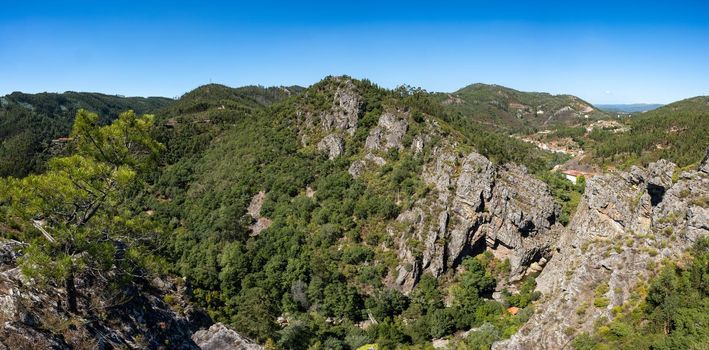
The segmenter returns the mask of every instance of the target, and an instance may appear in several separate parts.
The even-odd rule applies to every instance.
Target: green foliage
[[[537,177],[539,178],[547,184],[554,197],[561,206],[561,212],[559,218],[559,222],[566,226],[569,223],[571,218],[575,212],[582,195],[585,190],[585,178],[582,176],[577,179],[577,183],[575,185],[567,179],[561,174],[557,172],[547,171],[537,173]]]
[[[402,313],[408,306],[409,302],[408,298],[398,291],[393,289],[386,289],[381,291],[376,295],[367,299],[365,304],[368,310],[376,320],[382,320],[387,317],[392,318]]]
[[[506,300],[509,305],[521,308],[524,308],[530,305],[533,301],[537,300],[541,296],[539,292],[535,292],[534,290],[536,287],[536,281],[533,276],[526,277],[521,286],[519,293],[507,296]]]
[[[1,180],[3,191],[0,203],[7,206],[7,219],[21,224],[24,234],[21,239],[31,244],[20,261],[23,272],[42,281],[56,283],[67,281],[67,288],[73,288],[73,274],[87,271],[101,275],[111,275],[114,282],[124,283],[133,276],[140,275],[151,256],[141,250],[149,247],[147,243],[157,238],[156,228],[147,216],[133,211],[128,202],[130,194],[138,188],[140,183],[136,177],[137,171],[147,167],[162,147],[149,136],[153,119],[149,114],[138,118],[132,111],[122,113],[112,125],[98,126],[98,115],[81,110],[77,114],[72,133],[72,155],[50,159],[47,165],[48,171],[38,175],[31,175],[21,179],[10,178]],[[75,308],[75,300],[69,300],[69,308]]]
[[[277,328],[275,321],[277,314],[277,310],[275,306],[275,300],[269,298],[269,294],[259,287],[247,288],[237,297],[227,305],[233,306],[238,311],[232,316],[231,321],[235,324],[239,324],[239,330],[243,332],[247,336],[262,342],[271,337]]]
[[[492,343],[502,338],[502,335],[498,329],[489,323],[485,323],[480,329],[472,333],[464,340],[462,348],[467,349],[476,350],[480,350],[491,349]]]

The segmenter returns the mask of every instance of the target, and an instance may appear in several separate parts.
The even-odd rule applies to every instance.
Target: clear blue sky
[[[707,1],[495,1],[302,1],[194,2],[180,1],[51,1],[1,0],[0,5],[0,95],[15,91],[33,92],[94,91],[114,94],[175,97],[209,81],[234,86],[251,84],[272,85],[310,85],[328,75],[347,74],[357,78],[367,78],[384,87],[394,87],[403,83],[435,91],[453,91],[474,82],[495,83],[522,90],[574,94],[595,103],[669,102],[696,95],[709,95],[709,5]]]

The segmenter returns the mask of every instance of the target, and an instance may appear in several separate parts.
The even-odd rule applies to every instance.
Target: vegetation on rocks
[[[707,287],[707,276],[709,276],[709,237],[702,237],[690,251],[691,257],[681,264],[669,261],[650,282],[646,290],[646,295],[619,308],[612,321],[604,320],[597,323],[592,334],[583,333],[573,341],[575,349],[702,349],[709,341],[709,291]]]

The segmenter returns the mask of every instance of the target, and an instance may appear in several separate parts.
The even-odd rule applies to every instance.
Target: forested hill
[[[210,145],[213,139],[240,123],[252,121],[256,114],[274,104],[296,96],[305,90],[300,86],[274,87],[249,86],[233,88],[217,84],[207,84],[199,87],[183,95],[173,104],[156,112],[157,123],[156,134],[157,139],[168,147],[163,156],[163,161],[167,164],[179,163],[184,164],[193,164]]]
[[[615,133],[608,131],[598,130],[590,136],[598,143],[594,147],[593,155],[596,161],[609,165],[617,165],[622,167],[635,164],[645,164],[665,158],[683,166],[695,165],[702,159],[709,144],[709,96],[700,96],[676,102],[641,114],[637,114],[626,120],[630,131],[622,133]]]
[[[464,242],[474,239],[477,247],[484,246],[471,222],[506,221],[503,212],[508,204],[527,212],[523,223],[509,223],[508,235],[524,241],[518,230],[545,232],[562,219],[559,206],[547,186],[530,173],[544,174],[556,157],[508,136],[487,131],[473,123],[449,117],[433,95],[416,89],[385,90],[369,82],[342,77],[329,77],[299,93],[262,109],[249,107],[251,102],[230,98],[232,90],[210,85],[182,97],[200,96],[198,102],[180,101],[169,109],[158,128],[158,136],[167,147],[164,169],[155,175],[150,194],[143,194],[139,207],[148,208],[170,235],[163,253],[173,264],[174,272],[189,279],[197,301],[217,320],[233,325],[241,333],[262,342],[272,338],[285,348],[304,349],[320,341],[350,350],[374,340],[391,349],[398,343],[420,344],[487,321],[495,322],[495,332],[518,327],[525,317],[499,317],[504,304],[483,299],[494,285],[494,273],[501,281],[524,272],[526,262],[513,261],[511,267],[487,254],[478,261]],[[481,192],[464,193],[467,181],[476,171],[485,172]],[[447,238],[433,238],[440,215],[450,215],[451,226],[440,228],[452,234]],[[511,303],[525,308],[529,303],[531,281],[526,290]],[[447,294],[458,301],[455,307],[446,308],[443,301],[449,287],[458,291]],[[366,331],[356,325],[371,318],[383,323]],[[549,249],[548,240],[531,243],[540,256]],[[478,202],[476,209],[453,199],[457,189],[465,201]],[[470,218],[461,213],[469,210],[490,213]],[[456,268],[465,265],[468,272],[456,277]],[[581,191],[569,183],[564,193]],[[282,314],[288,326],[274,323]],[[203,106],[179,110],[179,104]],[[528,165],[528,170],[507,162]],[[406,229],[412,219],[420,222]],[[457,205],[460,213],[446,206]],[[508,242],[522,250],[521,243]],[[474,315],[485,304],[487,309]]]
[[[220,110],[230,113],[237,109],[246,112],[259,109],[284,99],[303,90],[300,86],[266,88],[259,86],[248,86],[237,88],[232,88],[216,84],[208,84],[187,93],[177,100],[160,97],[127,97],[94,93],[75,92],[30,94],[15,92],[0,98],[0,176],[21,176],[43,169],[45,161],[50,157],[59,145],[54,140],[68,135],[76,113],[80,108],[99,114],[101,124],[106,124],[117,118],[118,114],[127,110],[134,110],[137,114],[153,113],[162,121],[167,118],[177,116],[188,118],[211,109]]]
[[[470,85],[452,93],[440,93],[436,95],[438,100],[445,106],[450,113],[481,122],[496,130],[509,131],[522,131],[547,128],[556,124],[576,124],[588,118],[604,118],[609,116],[582,99],[571,95],[552,95],[547,93],[529,92],[522,92],[502,86],[477,83]]]
[[[82,108],[97,113],[101,116],[100,123],[105,124],[117,118],[118,114],[130,109],[140,113],[149,113],[168,106],[175,101],[161,97],[126,97],[96,93],[71,92],[30,94],[15,92],[0,98],[0,176],[21,176],[44,169],[44,162],[50,157],[49,150],[53,140],[68,135],[77,111]]]
[[[264,107],[283,100],[304,90],[301,86],[277,87],[248,86],[233,88],[218,84],[207,84],[199,87],[181,96],[177,102],[166,110],[164,114],[181,114],[202,111],[218,107],[222,109],[229,107],[250,108],[257,108]]]
[[[370,82],[330,76],[317,84],[262,108],[224,87],[211,85],[197,89],[160,115],[159,136],[167,147],[164,167],[153,177],[149,192],[141,195],[139,208],[145,208],[169,235],[161,255],[171,262],[172,271],[190,281],[196,303],[208,310],[211,316],[259,342],[273,341],[285,349],[304,349],[319,344],[327,348],[355,349],[371,341],[391,350],[402,344],[420,346],[440,337],[479,348],[512,334],[533,314],[535,268],[549,259],[561,235],[572,235],[570,219],[583,191],[583,182],[575,185],[548,171],[559,157],[483,126],[483,120],[452,113],[437,95],[413,88],[383,89]],[[589,221],[607,222],[590,209],[583,213]],[[478,328],[465,340],[455,336],[456,332]],[[672,257],[686,245],[675,244],[667,256]],[[517,316],[504,311],[506,305],[521,309]],[[495,300],[489,297],[494,289],[504,294]],[[533,103],[510,93],[518,102]],[[613,188],[601,193],[611,199]],[[182,104],[201,108],[174,108]],[[541,93],[539,99],[555,99]],[[684,201],[702,196],[691,194]],[[567,101],[585,102],[564,96]]]

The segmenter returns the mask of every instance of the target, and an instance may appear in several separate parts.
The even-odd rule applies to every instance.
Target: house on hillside
[[[561,173],[570,181],[575,184],[577,184],[578,178],[582,176],[585,178],[587,178],[592,174],[576,170],[562,170]]]

